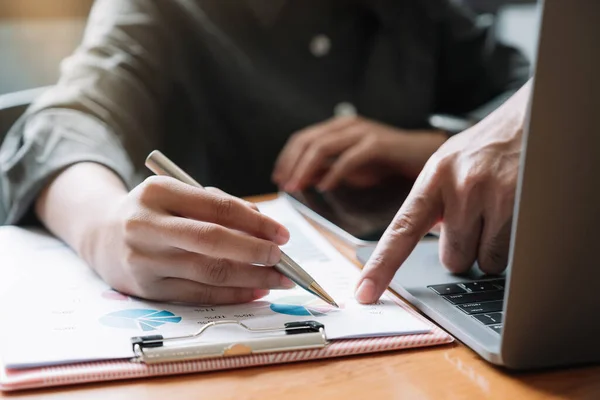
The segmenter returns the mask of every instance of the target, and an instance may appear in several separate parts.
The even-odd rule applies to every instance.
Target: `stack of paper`
[[[133,356],[130,341],[131,336],[158,334],[166,336],[191,334],[210,321],[230,319],[241,320],[251,327],[278,327],[287,322],[303,320],[317,320],[325,324],[327,337],[333,339],[411,334],[430,332],[430,326],[406,311],[390,299],[385,297],[376,305],[360,305],[353,299],[353,291],[359,273],[358,269],[341,255],[284,200],[279,200],[260,204],[261,211],[281,222],[291,230],[291,240],[283,249],[312,275],[341,306],[339,311],[299,288],[288,290],[274,290],[267,298],[247,304],[227,306],[187,306],[146,301],[130,297],[112,290],[82,261],[66,246],[46,233],[13,227],[0,227],[0,318],[2,325],[0,332],[0,359],[4,367],[13,369],[96,360],[125,359]],[[238,328],[219,329],[218,336],[207,336],[208,340],[220,341],[238,338],[245,334]]]

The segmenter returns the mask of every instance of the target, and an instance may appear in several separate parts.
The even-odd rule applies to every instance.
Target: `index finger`
[[[171,214],[200,221],[207,222],[244,232],[256,237],[273,241],[278,244],[285,244],[289,238],[289,233],[285,227],[271,218],[249,207],[242,201],[229,195],[224,195],[218,192],[199,189],[170,178],[165,178],[156,183],[154,189],[149,190],[148,196],[152,196],[153,200],[160,207]]]
[[[388,227],[362,272],[357,287],[355,297],[361,303],[372,303],[378,300],[389,284],[396,272],[408,257],[421,239],[426,235],[429,230],[442,216],[442,202],[441,189],[431,181],[425,182],[418,180],[392,222]]]
[[[259,210],[256,204],[250,201],[247,201],[243,199],[234,196],[218,188],[214,187],[205,187],[205,191],[206,190],[210,192],[230,198],[235,201],[241,202],[244,205],[256,211],[260,211]]]

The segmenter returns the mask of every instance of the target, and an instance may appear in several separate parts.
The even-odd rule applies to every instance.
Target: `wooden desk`
[[[412,398],[437,400],[444,399],[600,399],[600,366],[586,367],[530,373],[509,373],[491,366],[462,344],[455,344],[426,349],[392,352],[330,360],[304,362],[292,364],[171,377],[95,384],[0,395],[0,398],[101,400],[140,399],[243,399],[363,399],[367,400]],[[333,244],[354,261],[354,253],[340,242],[328,235]],[[272,196],[263,196],[251,199],[257,201],[273,198]]]

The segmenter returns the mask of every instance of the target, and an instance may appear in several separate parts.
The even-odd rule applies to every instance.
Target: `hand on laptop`
[[[358,116],[345,116],[333,118],[300,131],[291,136],[278,158],[274,169],[272,180],[282,189],[289,192],[302,190],[313,184],[322,190],[332,190],[343,181],[353,186],[366,187],[375,185],[390,175],[401,175],[414,179],[419,173],[427,160],[447,138],[446,134],[440,131],[406,131]]]
[[[507,263],[511,224],[522,141],[522,134],[527,101],[529,96],[529,84],[527,84],[501,107],[475,126],[451,138],[430,158],[417,180],[410,194],[385,233],[364,269],[357,285],[356,298],[363,303],[375,302],[387,287],[394,275],[424,235],[438,222],[442,223],[441,237],[439,243],[441,261],[451,272],[466,272],[476,260],[485,273],[498,273],[505,269]]]

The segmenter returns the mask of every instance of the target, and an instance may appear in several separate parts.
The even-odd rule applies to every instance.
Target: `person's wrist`
[[[500,107],[497,111],[493,113],[494,118],[491,123],[491,125],[496,124],[501,127],[499,135],[512,140],[514,142],[520,145],[526,121],[527,107],[529,99],[531,87],[531,81],[529,81],[510,99]]]
[[[403,175],[416,178],[429,158],[448,138],[444,132],[436,129],[410,132],[402,131],[397,134],[385,145],[386,163]]]
[[[384,161],[392,166],[396,160],[397,161],[399,154],[402,154],[405,150],[407,146],[411,146],[412,139],[411,137],[412,133],[401,129],[394,129],[386,134],[380,144],[380,154],[384,155]]]
[[[99,252],[105,252],[107,248],[111,248],[110,243],[111,239],[115,234],[114,229],[118,222],[117,214],[121,204],[127,196],[127,191],[121,194],[115,193],[111,196],[101,200],[100,205],[93,208],[97,211],[91,213],[80,221],[74,229],[73,235],[77,236],[73,239],[73,245],[74,249],[80,257],[93,267],[96,265],[100,255]]]

